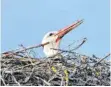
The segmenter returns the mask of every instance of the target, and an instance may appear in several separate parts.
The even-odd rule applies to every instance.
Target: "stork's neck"
[[[60,41],[54,42],[56,41],[52,41],[50,42],[48,43],[50,44],[45,45],[43,49],[45,54],[46,54],[47,57],[50,57],[57,54],[58,52],[58,50],[53,50],[56,49],[58,49],[60,45]],[[55,49],[53,49],[53,48],[54,48]]]

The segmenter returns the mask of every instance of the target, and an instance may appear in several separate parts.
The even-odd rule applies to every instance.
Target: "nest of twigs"
[[[16,55],[4,56],[2,56],[1,63],[1,85],[16,86],[14,85],[23,86],[97,86],[99,85],[110,86],[110,62],[106,61],[105,58],[109,56],[107,54],[107,56],[103,58],[99,58],[93,55],[94,56],[90,57],[73,52],[68,52],[68,50],[64,56],[59,54],[53,57],[49,58],[42,58],[36,59],[38,58],[32,58],[29,56],[25,56],[21,57]]]

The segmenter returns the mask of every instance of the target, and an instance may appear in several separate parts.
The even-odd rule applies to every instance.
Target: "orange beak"
[[[75,23],[74,23],[71,25],[63,29],[59,30],[57,34],[55,34],[59,37],[56,39],[56,43],[57,42],[65,35],[69,32],[77,27],[84,22],[82,21],[84,20],[79,20]]]

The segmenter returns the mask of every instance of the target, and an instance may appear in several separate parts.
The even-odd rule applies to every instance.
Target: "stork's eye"
[[[50,33],[49,36],[52,36],[53,34],[54,33]]]

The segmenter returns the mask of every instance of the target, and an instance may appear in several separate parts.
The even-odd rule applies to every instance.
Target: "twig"
[[[70,51],[59,49],[52,48],[50,49],[61,51],[61,52],[55,55],[53,56],[55,56],[61,53],[66,52],[71,53],[75,53],[71,51],[76,50],[79,48],[86,42],[87,38],[84,38],[82,42],[76,47],[75,48],[70,50]]]
[[[21,46],[24,50],[26,55],[33,66],[33,63],[31,57],[24,46],[21,44]]]
[[[9,51],[2,53],[4,55],[1,57],[9,56],[13,54],[20,53],[26,50],[27,50],[35,48],[41,47],[45,45],[49,44],[49,42],[46,42],[46,43],[33,46],[29,47],[28,47],[25,49],[19,49],[16,51],[17,50],[13,51]]]
[[[43,81],[46,85],[50,86],[51,84],[45,80],[39,77],[35,76],[34,77]]]
[[[47,81],[49,82],[55,78],[57,74],[55,74]]]
[[[64,79],[61,75],[61,86],[63,86],[63,81]]]
[[[0,78],[1,80],[6,87],[6,84],[3,78],[1,76]],[[1,83],[1,82],[0,81],[0,83]]]
[[[31,77],[35,69],[36,68],[33,68],[31,73],[30,74],[30,75],[25,78],[25,82],[27,82]]]
[[[93,68],[94,67],[106,58],[110,56],[110,53],[107,55],[95,64],[94,64]]]
[[[75,50],[79,48],[86,42],[87,38],[84,38],[83,40],[78,46],[71,50],[71,51]]]
[[[13,79],[14,80],[17,85],[18,83],[18,86],[21,86],[20,83],[16,80],[15,75],[14,77],[12,73],[9,73],[12,75]]]

